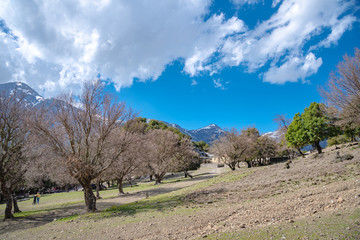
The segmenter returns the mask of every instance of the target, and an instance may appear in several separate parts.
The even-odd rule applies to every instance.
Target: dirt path
[[[195,184],[213,177],[225,171],[225,168],[217,168],[215,164],[203,164],[200,169],[193,172],[194,178],[177,182],[164,184],[152,189],[146,190],[133,191],[133,192],[111,198],[97,200],[97,207],[99,211],[102,211],[113,206],[124,204],[141,200],[146,198],[146,195],[151,196],[167,193],[181,189]],[[84,203],[80,203],[64,207],[62,207],[26,217],[19,218],[9,221],[4,221],[0,222],[0,235],[11,232],[26,229],[37,227],[41,226],[58,219],[74,215],[75,214],[85,214]],[[174,177],[180,177],[180,173],[179,176]]]

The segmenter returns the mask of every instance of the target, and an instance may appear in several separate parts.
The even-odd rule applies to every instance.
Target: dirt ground
[[[34,237],[44,239],[148,239],[190,239],[206,237],[212,234],[263,228],[267,226],[292,223],[302,219],[320,219],[329,214],[355,210],[360,208],[360,149],[353,147],[345,147],[339,150],[328,148],[323,155],[311,154],[306,157],[293,160],[289,169],[285,169],[285,162],[262,167],[236,170],[236,174],[245,176],[237,181],[223,182],[187,193],[183,196],[181,204],[166,211],[153,211],[119,215],[105,218],[93,218],[49,223],[30,230],[21,223],[14,228],[14,222],[9,223],[2,231],[1,239],[29,239]],[[217,174],[217,168],[208,166],[201,178],[165,185],[156,189],[148,190],[150,195],[170,192],[207,179]],[[103,200],[97,206],[102,210],[114,205],[139,200],[145,197],[145,192],[137,192],[125,197]],[[337,150],[342,156],[348,153],[355,157],[350,160],[339,161],[335,159]],[[13,230],[18,227],[25,230]],[[358,224],[356,230],[360,232]],[[326,233],[326,227],[322,230]],[[40,226],[35,224],[31,227]]]

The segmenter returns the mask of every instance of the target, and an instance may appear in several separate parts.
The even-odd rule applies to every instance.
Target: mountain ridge
[[[210,143],[217,139],[224,134],[225,131],[220,127],[217,125],[213,123],[198,129],[190,130],[183,128],[179,125],[174,123],[169,123],[165,121],[161,121],[163,122],[167,125],[171,127],[177,128],[181,132],[188,135],[192,138],[192,140],[197,142],[199,141],[203,141],[207,143]]]

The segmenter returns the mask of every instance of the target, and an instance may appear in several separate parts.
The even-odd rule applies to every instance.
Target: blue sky
[[[110,84],[106,89],[117,95],[120,100],[125,101],[144,117],[176,123],[187,129],[195,129],[213,123],[223,128],[256,126],[262,133],[275,130],[277,125],[272,121],[276,114],[285,114],[290,118],[314,101],[322,101],[317,89],[326,83],[330,73],[345,53],[353,54],[360,40],[359,3],[355,0],[272,0],[231,0],[227,1],[195,0],[184,1],[178,0],[90,1],[74,1],[66,0],[57,2],[39,1],[4,0],[0,4],[0,83],[12,81],[24,81],[47,97],[67,91],[80,94],[82,81],[94,79],[98,74]]]

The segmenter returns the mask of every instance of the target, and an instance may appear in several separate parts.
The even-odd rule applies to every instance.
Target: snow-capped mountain
[[[201,128],[193,130],[188,130],[183,128],[177,124],[164,122],[166,124],[169,126],[179,129],[182,133],[189,135],[192,139],[192,141],[203,141],[207,143],[210,143],[219,138],[224,132],[220,127],[215,124],[211,124]]]
[[[11,83],[0,84],[0,92],[4,93],[6,97],[7,96],[10,96],[14,94],[16,94],[22,97],[24,97],[25,104],[29,107],[33,107],[37,105],[42,102],[51,99],[46,99],[39,95],[36,91],[26,84],[21,82],[9,82]]]
[[[264,134],[263,135],[263,136],[267,136],[271,138],[272,138],[278,142],[279,142],[281,137],[283,133],[279,130],[277,130],[272,132],[268,132]]]

